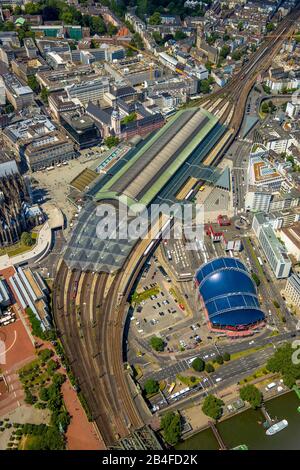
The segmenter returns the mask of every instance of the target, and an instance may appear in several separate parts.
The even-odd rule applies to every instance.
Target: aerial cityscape
[[[157,452],[156,456],[206,450],[300,450],[300,0],[177,0],[0,0],[0,450],[101,451],[107,456],[135,455],[136,451]],[[102,463],[135,465],[135,461],[110,460]]]

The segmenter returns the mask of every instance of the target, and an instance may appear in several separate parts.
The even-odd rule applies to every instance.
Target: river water
[[[219,431],[226,445],[229,449],[242,444],[246,444],[250,450],[289,449],[300,449],[300,414],[297,410],[300,402],[295,392],[290,392],[266,402],[266,408],[272,418],[287,419],[289,424],[287,428],[272,436],[267,436],[261,423],[266,420],[260,410],[255,410],[249,409],[222,422],[217,425]],[[210,428],[194,435],[176,446],[177,450],[216,450],[219,446]]]

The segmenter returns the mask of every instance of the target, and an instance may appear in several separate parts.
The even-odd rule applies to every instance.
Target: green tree
[[[146,0],[137,0],[137,14],[140,18],[144,19],[144,17],[146,14],[148,10],[148,1]]]
[[[134,52],[131,48],[127,48],[126,53],[126,57],[132,57],[134,56]]]
[[[205,66],[209,73],[210,72],[211,72],[213,64],[209,61],[208,60],[205,64]]]
[[[160,352],[164,350],[164,342],[161,338],[154,336],[150,339],[150,344],[153,349]]]
[[[177,41],[185,39],[187,36],[183,31],[179,30],[178,30],[175,32],[174,39]]]
[[[202,372],[204,370],[205,366],[205,362],[199,357],[198,357],[194,359],[191,365],[192,365],[192,367],[195,371]]]
[[[27,82],[29,87],[36,93],[38,93],[40,89],[40,87],[35,75],[31,75],[30,77],[29,75]]]
[[[267,22],[266,28],[267,32],[272,32],[275,28],[275,27],[274,23],[270,22],[268,24]]]
[[[20,15],[22,14],[22,10],[20,6],[18,4],[16,7],[15,5],[14,12],[13,10],[14,15]]]
[[[49,92],[47,88],[43,87],[42,87],[40,95],[41,95],[42,102],[43,101],[46,105],[48,102]]]
[[[254,281],[257,287],[259,286],[261,281],[260,280],[257,274],[253,272],[252,274],[252,278]]]
[[[39,392],[39,398],[43,401],[48,401],[49,397],[48,392],[48,388],[46,387],[42,387]]]
[[[41,9],[39,3],[29,2],[30,3],[26,3],[24,8],[25,10],[25,14],[34,15],[38,15],[41,11]]]
[[[144,389],[147,395],[151,395],[158,392],[159,390],[159,383],[153,379],[148,379],[144,384]]]
[[[243,21],[240,21],[238,24],[238,30],[241,31],[244,29],[244,25]]]
[[[149,24],[152,25],[157,25],[161,24],[161,16],[160,12],[157,11],[155,12],[150,16],[149,20]]]
[[[225,362],[226,362],[230,361],[231,357],[230,353],[226,352],[223,354],[223,358]]]
[[[45,335],[41,327],[41,323],[40,322],[35,315],[31,309],[30,307],[26,308],[26,312],[31,325],[32,333],[33,335],[42,339],[45,339]]]
[[[109,23],[107,27],[107,31],[108,35],[113,36],[117,34],[118,30],[118,28],[111,23]]]
[[[25,403],[32,405],[33,404],[36,402],[36,398],[27,387],[25,390],[25,397],[24,399]]]
[[[53,351],[50,349],[46,348],[39,351],[38,355],[42,363],[46,363],[53,355]]]
[[[47,367],[47,372],[51,375],[56,371],[58,367],[59,367],[57,362],[52,359],[48,362]]]
[[[99,45],[93,38],[90,43],[90,47],[91,49],[95,49],[99,47]]]
[[[31,234],[27,232],[23,232],[21,235],[21,241],[23,245],[28,246],[32,246],[34,243],[34,239],[33,239]]]
[[[222,355],[218,355],[216,358],[216,362],[220,365],[222,365],[224,362],[223,356]]]
[[[124,124],[128,124],[127,123],[135,121],[137,118],[137,114],[134,112],[131,113],[125,117],[123,118],[121,122]]]
[[[62,428],[64,432],[66,431],[68,426],[70,423],[70,417],[69,413],[65,410],[61,411],[54,411],[51,416],[50,424],[54,426],[59,429]]]
[[[133,36],[130,44],[138,49],[143,50],[144,48],[144,44],[142,38],[140,34],[136,32]]]
[[[228,55],[230,51],[230,47],[226,45],[224,45],[221,49],[220,53],[220,57],[225,60]]]
[[[152,34],[152,36],[155,41],[158,45],[162,45],[164,44],[164,40],[159,32],[155,31]]]
[[[215,371],[215,370],[214,366],[210,363],[206,363],[205,367],[205,371],[208,373],[211,373]]]
[[[98,16],[94,16],[92,17],[91,18],[91,27],[90,25],[92,35],[96,34],[101,35],[105,34],[107,29],[106,30],[106,26],[102,17]]]
[[[181,429],[182,431],[180,416],[178,413],[171,412],[167,412],[161,419],[160,425],[163,432],[164,438],[170,445],[174,446],[179,442],[181,434]]]
[[[232,54],[232,59],[236,61],[240,60],[242,56],[242,52],[239,50],[235,50]]]
[[[262,398],[262,394],[258,388],[251,384],[247,385],[246,385],[240,389],[240,395],[241,399],[248,402],[251,406],[251,407],[255,409],[261,406],[263,397]]]
[[[72,13],[70,11],[66,11],[62,13],[61,12],[60,18],[62,22],[68,25],[70,25],[74,24],[74,19]]]
[[[207,395],[202,406],[202,410],[205,415],[217,420],[222,416],[223,412],[223,408],[224,402],[215,396],[211,394]]]
[[[114,136],[110,136],[108,137],[104,140],[104,144],[109,148],[115,147],[115,146],[119,144],[119,138]]]
[[[296,381],[300,379],[300,365],[295,363],[292,358],[293,354],[295,351],[292,347],[290,343],[289,343],[277,349],[273,356],[268,360],[266,368],[271,372],[276,373],[280,372],[283,377],[284,382],[288,387],[292,388]]]
[[[200,92],[204,94],[206,94],[210,92],[210,85],[208,80],[206,79],[202,80],[201,79],[200,86]]]

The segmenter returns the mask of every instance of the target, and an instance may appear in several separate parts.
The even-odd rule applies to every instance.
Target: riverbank
[[[276,397],[266,401],[266,407],[272,418],[283,419],[288,419],[289,425],[287,428],[275,435],[271,436],[267,436],[262,424],[265,419],[260,409],[256,410],[249,408],[238,413],[221,421],[217,424],[217,428],[227,448],[230,449],[241,444],[246,444],[250,450],[270,450],[274,449],[291,450],[300,448],[300,413],[296,410],[300,403],[298,398],[294,391],[289,391]],[[217,450],[219,447],[211,428],[207,428],[202,431],[196,433],[176,446],[176,450]]]

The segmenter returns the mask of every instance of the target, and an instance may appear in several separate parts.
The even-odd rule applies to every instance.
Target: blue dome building
[[[237,258],[222,257],[212,260],[207,263],[202,265],[196,274],[196,282],[198,286],[200,297],[209,322],[212,329],[238,331],[251,329],[264,322],[265,316],[259,305],[256,286],[250,274],[243,263]]]

